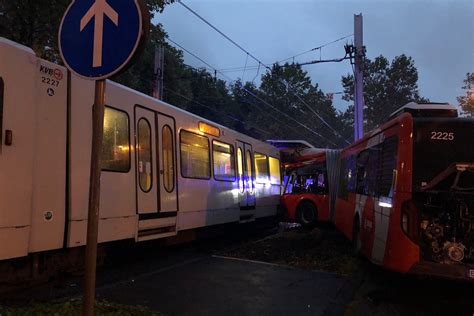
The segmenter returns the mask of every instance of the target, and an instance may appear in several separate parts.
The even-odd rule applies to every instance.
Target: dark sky
[[[456,103],[456,96],[461,94],[462,81],[467,72],[474,72],[474,0],[391,1],[385,0],[330,0],[321,1],[291,0],[188,0],[184,2],[265,63],[272,63],[353,33],[353,14],[362,13],[364,25],[364,43],[367,49],[367,56],[372,59],[381,54],[391,60],[397,55],[404,54],[412,57],[418,70],[420,94],[432,101]],[[162,23],[170,38],[196,54],[217,68],[221,69],[244,66],[247,56],[179,4],[175,3],[166,7],[164,13],[156,15],[154,23]],[[326,93],[342,91],[341,76],[351,72],[350,63],[346,62],[305,66],[313,81]],[[323,59],[339,58],[344,56],[344,45],[348,39],[322,48],[321,55]],[[240,77],[251,81],[257,74],[256,70],[226,72],[233,79]],[[301,62],[320,58],[319,51],[300,56],[295,60]],[[204,65],[185,53],[185,62],[195,66]],[[336,97],[334,101],[336,107],[343,110],[348,104]],[[251,66],[257,63],[249,58],[246,65]]]

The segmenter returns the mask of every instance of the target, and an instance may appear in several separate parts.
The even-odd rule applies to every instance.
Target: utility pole
[[[363,65],[365,53],[365,48],[363,45],[363,23],[362,14],[354,15],[354,40],[355,52],[354,89],[354,135],[354,140],[356,141],[361,138],[362,138],[364,134],[363,127],[364,122],[363,117],[364,100],[363,91]]]
[[[159,46],[155,48],[154,68],[153,91],[152,93],[154,98],[162,100],[163,96],[163,92],[164,58],[164,47],[161,43]]]

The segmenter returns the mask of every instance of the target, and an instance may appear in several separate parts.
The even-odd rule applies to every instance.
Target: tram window
[[[396,169],[397,158],[398,144],[398,136],[393,136],[386,139],[380,146],[381,150],[380,155],[380,159],[378,164],[377,173],[377,187],[376,192],[378,196],[391,197],[393,192],[390,192],[393,186],[394,182],[394,176]]]
[[[252,154],[250,150],[246,150],[245,158],[246,162],[246,169],[248,178],[247,181],[247,185],[250,192],[253,192],[255,186],[254,181],[254,171],[252,165]]]
[[[243,162],[242,164],[243,157],[241,148],[237,148],[237,171],[239,178],[243,176]]]
[[[216,180],[229,181],[235,181],[235,162],[234,147],[228,144],[220,142],[213,140],[213,157],[214,173],[214,177]]]
[[[243,192],[244,190],[243,177],[243,157],[242,150],[239,146],[237,149],[237,171],[239,184],[239,188],[240,192]]]
[[[130,153],[129,130],[129,118],[127,113],[109,107],[105,107],[104,118],[104,125],[103,144],[101,158],[102,170],[106,171],[121,172],[129,173],[130,167]]]
[[[280,162],[279,159],[271,157],[269,157],[270,180],[270,183],[273,184],[281,184],[280,166]]]
[[[162,131],[162,148],[163,170],[163,183],[164,187],[167,192],[172,192],[174,189],[174,161],[173,138],[173,133],[169,125],[164,125]]]
[[[268,166],[268,159],[266,155],[256,152],[254,154],[255,163],[256,177],[256,182],[261,183],[265,183],[267,182],[269,177]]]
[[[209,142],[209,138],[183,130],[180,133],[180,142],[181,164],[181,173],[183,177],[201,179],[210,179],[210,165]]]
[[[2,77],[0,77],[0,154],[2,150],[3,140],[3,120],[4,94],[4,82]]]
[[[137,132],[138,146],[137,150],[138,156],[138,164],[139,186],[143,192],[150,192],[152,185],[152,169],[151,136],[151,127],[149,123],[146,119],[142,118],[138,121]]]

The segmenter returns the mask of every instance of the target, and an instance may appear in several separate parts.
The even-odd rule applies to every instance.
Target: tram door
[[[176,217],[177,205],[174,138],[175,126],[173,118],[139,107],[135,107],[136,136],[137,204],[137,214],[155,213],[160,212],[159,216],[149,216],[145,218]]]
[[[155,112],[136,106],[135,111],[136,157],[137,211],[138,214],[154,213],[158,212],[159,199],[158,198],[158,179],[156,170],[157,160],[157,149]]]
[[[176,164],[174,143],[175,137],[175,123],[172,118],[161,114],[157,114],[158,122],[157,124],[158,128],[158,133],[160,137],[158,144],[158,168],[157,166],[159,181],[160,207],[160,212],[171,214],[170,212],[177,212],[177,200],[176,177]]]
[[[137,106],[135,110],[136,144],[136,152],[137,212],[139,216],[137,239],[139,241],[171,236],[176,235],[177,209],[177,202],[175,148],[175,124],[173,118]]]
[[[253,154],[252,145],[238,141],[236,142],[237,152],[237,163],[239,194],[239,206],[242,211],[250,210],[254,210],[256,201],[255,196],[255,189],[254,185],[255,179],[253,161]]]

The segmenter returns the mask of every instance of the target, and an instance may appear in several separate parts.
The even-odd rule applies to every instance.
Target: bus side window
[[[396,171],[397,166],[398,136],[392,136],[384,140],[384,141],[381,145],[381,149],[380,158],[377,170],[377,181],[376,194],[379,196],[392,197],[393,192],[390,192],[394,183],[394,171]]]
[[[349,173],[348,166],[348,158],[344,158],[346,159],[341,159],[341,170],[339,178],[339,182],[338,197],[343,199],[347,199],[348,195],[348,171]]]
[[[4,98],[4,82],[2,77],[0,77],[0,153],[2,152],[3,138],[3,116]]]
[[[326,173],[322,172],[318,174],[317,181],[317,187],[320,193],[326,193],[327,189],[326,184],[325,174]]]
[[[293,178],[294,178],[293,174],[289,175],[285,175],[284,178],[284,185],[285,183],[284,190],[284,194],[290,194],[292,193],[293,183]]]
[[[361,194],[367,194],[367,188],[368,168],[369,154],[368,150],[363,150],[365,151],[360,152],[358,156],[357,157],[357,162],[356,167],[357,165],[356,186],[356,193]]]

